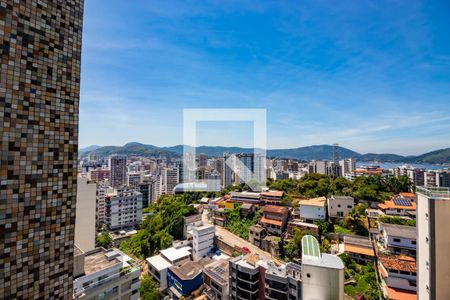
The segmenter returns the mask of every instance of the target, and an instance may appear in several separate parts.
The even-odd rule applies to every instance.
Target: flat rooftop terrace
[[[111,267],[118,264],[121,264],[121,261],[116,257],[108,258],[106,254],[110,252],[106,251],[107,250],[100,249],[100,250],[95,252],[89,253],[89,252],[85,254],[85,258],[84,271],[85,275],[87,275],[95,273],[101,270],[103,270]]]

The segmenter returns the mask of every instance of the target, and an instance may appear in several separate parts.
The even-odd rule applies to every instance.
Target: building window
[[[310,278],[311,277],[310,273],[307,273],[307,278]]]
[[[412,239],[411,244],[416,245],[416,241],[414,239],[413,241]]]
[[[393,241],[397,243],[400,243],[401,241],[402,240],[398,238],[394,238]]]

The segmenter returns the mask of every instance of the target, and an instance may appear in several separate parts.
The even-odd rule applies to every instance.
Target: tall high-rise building
[[[79,176],[77,184],[76,220],[75,223],[75,243],[78,248],[85,252],[95,249],[96,227],[96,208],[97,186],[96,182],[88,180],[87,178]]]
[[[206,167],[207,165],[208,156],[205,154],[200,154],[198,160],[198,167]]]
[[[162,174],[162,178],[164,185],[164,190],[167,195],[173,195],[173,190],[178,183],[179,183],[178,170],[179,169],[169,168],[164,168]]]
[[[450,192],[448,188],[426,187],[417,187],[416,191],[418,196],[417,203],[417,255],[418,259],[417,264],[417,291],[418,299],[450,299],[450,287],[448,283],[450,280],[450,257],[448,254],[450,247],[450,236],[448,230],[450,227]]]
[[[82,37],[83,0],[25,1],[1,0],[0,5],[0,56],[1,60],[0,79],[0,154],[0,209],[2,216],[0,220],[0,276],[1,280],[0,299],[72,299],[72,281],[77,180],[78,119],[79,103],[81,43]]]
[[[109,157],[110,179],[110,185],[115,188],[118,188],[122,186],[127,184],[127,173],[126,175],[127,168],[126,163],[127,165],[127,157],[123,155],[113,155]]]
[[[234,166],[234,156],[228,153],[225,153],[223,159],[224,159],[223,168],[223,186],[226,187],[230,186],[233,184]],[[228,161],[229,163],[226,162]]]

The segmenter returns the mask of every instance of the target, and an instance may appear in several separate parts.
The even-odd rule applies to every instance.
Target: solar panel
[[[395,205],[404,206],[412,206],[411,201],[406,199],[396,198],[397,199],[393,199]]]

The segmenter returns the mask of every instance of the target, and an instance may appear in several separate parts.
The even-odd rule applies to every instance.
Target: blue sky
[[[80,148],[91,144],[120,145],[132,141],[164,146],[182,144],[182,116],[184,108],[267,108],[267,139],[269,148],[290,148],[307,145],[336,143],[360,152],[415,154],[450,146],[450,1],[341,1],[337,2],[312,0],[297,1],[161,1],[85,0],[80,113]],[[248,123],[230,124],[199,124],[199,144],[248,146],[253,133]]]

